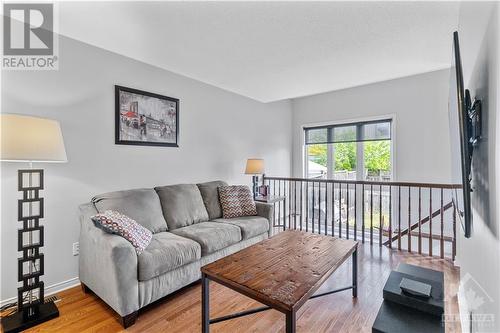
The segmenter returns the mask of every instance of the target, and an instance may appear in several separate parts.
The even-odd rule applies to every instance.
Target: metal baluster
[[[354,240],[357,240],[357,184],[354,184]]]
[[[361,225],[362,231],[362,243],[366,242],[365,241],[365,186],[363,182],[362,187],[362,227]]]
[[[373,186],[371,183],[370,188],[370,243],[372,246],[373,242]]]
[[[291,182],[289,179],[288,184],[288,206],[288,228],[291,229],[292,223],[292,203],[291,186]]]
[[[383,246],[382,245],[382,235],[383,229],[382,210],[382,185],[380,185],[379,188],[379,247]]]
[[[393,249],[392,248],[392,187],[393,186],[389,185],[389,248]]]
[[[421,187],[419,187],[418,192],[418,215],[418,253],[421,254],[422,254],[422,249],[421,251],[422,246],[422,242],[421,223],[421,218],[422,220],[421,213]]]
[[[401,186],[398,186],[398,250],[401,250]]]
[[[277,224],[281,225],[282,223],[281,218],[281,210],[282,208],[281,199],[278,203],[278,219],[279,223]],[[281,196],[281,180],[278,180],[278,195]],[[285,229],[284,227],[282,228]],[[284,226],[284,222],[283,224]]]
[[[339,182],[339,193],[338,191],[339,196],[338,201],[339,199],[339,234],[339,238],[342,238],[342,214],[341,216],[342,209],[342,205],[341,201],[342,197],[341,187],[342,183]]]
[[[296,205],[297,201],[297,183],[298,182],[294,181],[294,230],[298,229],[297,228],[297,209]]]
[[[321,182],[318,182],[318,234],[321,234]]]
[[[335,233],[335,225],[334,227],[335,221],[335,182],[332,182],[332,193],[331,191],[332,197],[332,224],[331,228],[332,232],[332,237],[334,237]]]
[[[432,238],[432,187],[430,187],[429,192],[429,256],[432,256],[433,254],[432,247],[433,243]]]
[[[440,229],[440,256],[443,260],[444,256],[444,217],[443,198],[443,188],[441,188],[440,195],[440,224],[441,222]]]
[[[288,182],[285,180],[283,180],[283,192],[285,196],[285,199],[283,211],[283,223],[285,226],[285,230],[287,227],[287,222],[289,218],[290,212],[289,207],[290,209],[290,198],[287,194],[287,188]],[[288,225],[288,229],[290,226],[291,225]]]
[[[310,182],[306,181],[306,231],[309,231],[309,183]]]
[[[274,232],[274,226],[276,223],[277,212],[276,209],[277,204],[275,201],[273,204],[273,222],[270,227]],[[275,196],[276,189],[275,188],[275,184],[276,180],[274,179],[272,179],[272,188],[273,196]],[[269,191],[268,195],[271,195],[271,179],[269,179]],[[279,207],[279,202],[278,204],[278,209]]]
[[[349,183],[346,183],[346,202],[347,206],[346,219],[346,238],[349,239],[349,203]]]
[[[411,226],[411,187],[408,187],[408,227],[408,252],[411,252],[411,231],[412,233]]]
[[[312,233],[314,233],[315,229],[314,225],[315,215],[315,182],[312,182]]]
[[[324,219],[325,225],[325,235],[329,234],[328,233],[327,227],[328,213],[328,184],[329,183],[325,182],[325,221]]]
[[[300,228],[301,232],[303,228],[302,224],[303,222],[303,183],[304,182],[300,181]]]

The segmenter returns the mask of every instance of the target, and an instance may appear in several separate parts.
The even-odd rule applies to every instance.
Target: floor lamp
[[[4,333],[19,332],[59,316],[59,312],[54,302],[44,302],[44,284],[40,277],[44,274],[44,255],[41,251],[44,244],[44,227],[39,222],[44,216],[44,200],[40,195],[40,190],[44,190],[44,178],[43,169],[32,169],[33,162],[51,163],[56,162],[67,162],[66,154],[62,135],[59,123],[53,120],[13,114],[0,114],[1,134],[1,160],[8,162],[20,162],[29,163],[29,169],[18,170],[18,190],[22,192],[22,198],[18,200],[18,220],[20,224],[18,231],[18,251],[22,253],[18,260],[18,282],[22,283],[17,292],[17,312],[1,319]]]

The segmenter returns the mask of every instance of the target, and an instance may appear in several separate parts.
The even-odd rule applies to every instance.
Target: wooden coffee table
[[[278,310],[286,315],[286,332],[296,332],[296,314],[298,310],[308,299],[322,296],[346,290],[352,289],[352,296],[357,298],[357,242],[321,235],[289,230],[207,265],[201,268],[202,276],[202,333],[208,333],[210,325],[216,323],[272,309]],[[209,316],[209,280],[214,281],[255,300],[266,305],[261,307],[212,319]],[[318,289],[338,267],[352,255],[353,260],[352,275],[352,285],[313,296]]]

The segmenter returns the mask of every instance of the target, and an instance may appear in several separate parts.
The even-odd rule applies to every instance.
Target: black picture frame
[[[122,145],[150,146],[173,147],[179,147],[179,108],[180,100],[176,98],[166,96],[123,86],[115,85],[115,144]],[[120,135],[121,131],[121,126],[127,123],[122,113],[120,97],[122,92],[132,94],[138,95],[170,102],[175,104],[175,130],[168,135],[175,138],[175,142],[168,142],[129,140],[122,139]],[[136,129],[140,131],[142,137],[141,120],[132,121],[132,126],[125,125],[129,127],[137,127]],[[147,119],[152,119],[150,121],[160,123],[156,119],[148,118],[148,116],[144,115],[145,119],[144,125],[145,133],[147,133]],[[142,117],[138,112],[138,105],[137,110],[138,117]],[[157,125],[168,127],[169,125],[163,125]],[[164,127],[158,131],[163,131]],[[131,124],[130,120],[127,124]],[[137,121],[140,123],[135,125]]]

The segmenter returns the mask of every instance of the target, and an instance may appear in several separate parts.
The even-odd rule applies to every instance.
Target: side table
[[[267,196],[256,196],[254,200],[257,202],[260,202],[269,204],[273,204],[274,210],[273,228],[278,227],[282,227],[284,231],[286,229],[285,220],[285,215],[283,218],[283,224],[281,224],[281,202],[283,202],[283,209],[286,205],[286,197],[284,196],[269,195]],[[278,204],[278,211],[276,211],[276,204]],[[276,216],[279,218],[276,220]],[[278,224],[275,223],[278,221]]]

